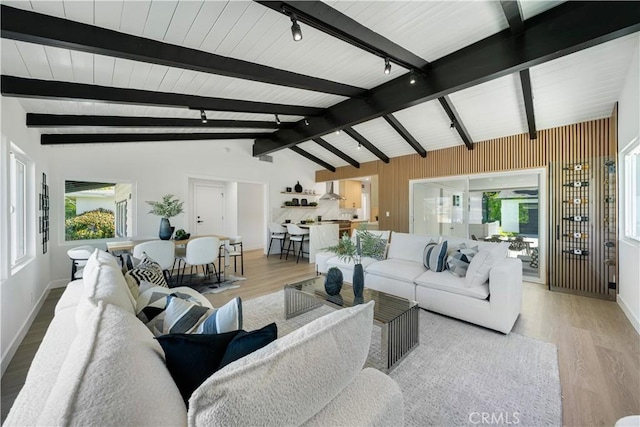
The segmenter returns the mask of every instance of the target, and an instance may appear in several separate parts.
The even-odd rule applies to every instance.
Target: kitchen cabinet
[[[340,204],[339,207],[343,209],[360,209],[362,202],[362,185],[360,181],[348,180],[340,180],[339,183],[339,194],[345,198],[345,200],[340,200]]]

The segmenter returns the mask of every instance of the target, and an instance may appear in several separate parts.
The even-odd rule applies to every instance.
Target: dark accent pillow
[[[166,365],[184,400],[187,405],[191,394],[209,377],[224,366],[265,346],[277,338],[277,325],[273,323],[258,330],[248,332],[241,330],[215,334],[169,334],[156,337],[163,349],[165,354]]]
[[[276,323],[272,323],[258,330],[247,332],[243,330],[239,331],[228,346],[218,369],[221,369],[225,366],[269,344],[277,339],[277,327]]]
[[[187,405],[191,394],[210,376],[217,371],[226,351],[227,347],[239,331],[217,334],[169,334],[156,337],[163,349],[165,354],[166,365],[184,400]]]
[[[439,244],[435,244],[432,242],[428,243],[424,250],[423,256],[424,264],[425,268],[437,272],[441,272],[445,270],[446,266],[447,247],[448,245],[446,240]]]

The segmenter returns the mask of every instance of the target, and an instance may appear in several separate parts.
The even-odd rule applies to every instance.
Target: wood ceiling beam
[[[388,156],[387,156],[363,136],[352,128],[348,127],[343,129],[344,132],[359,143],[385,163],[389,163],[390,160]]]
[[[379,57],[385,58],[408,69],[413,69],[425,71],[429,68],[429,63],[415,54],[370,29],[321,1],[271,1],[253,0],[278,12],[289,16],[292,12],[296,14],[297,20],[314,28]],[[383,70],[382,63],[380,69]]]
[[[278,104],[221,98],[207,97],[195,95],[162,92],[74,83],[31,79],[2,75],[0,90],[3,95],[8,96],[48,99],[103,101],[140,105],[152,105],[168,107],[179,107],[209,111],[223,111],[304,116],[313,116],[321,114],[324,109],[312,107]]]
[[[335,173],[336,168],[330,164],[317,157],[306,151],[296,146],[292,146],[288,148],[302,156]]]
[[[535,115],[531,82],[529,69],[524,69],[519,72],[520,79],[527,120],[530,139],[537,139],[537,134],[535,120]],[[501,6],[509,24],[512,35],[517,37],[523,34],[525,30],[525,25],[519,1],[517,0],[500,0]]]
[[[442,107],[449,118],[449,119],[459,134],[464,143],[469,150],[473,150],[474,147],[473,142],[457,111],[448,96],[444,96],[439,98],[438,99]]]
[[[367,91],[362,88],[296,73],[189,48],[166,43],[60,18],[1,5],[0,17],[2,38],[32,43],[155,64],[284,86],[350,97],[364,96]]]
[[[198,140],[222,140],[253,139],[263,137],[269,134],[261,133],[145,133],[130,133],[124,134],[107,133],[103,134],[41,134],[41,145],[83,144],[96,143],[113,143],[136,142],[159,141]]]
[[[421,157],[426,157],[427,153],[425,149],[422,146],[411,134],[397,119],[396,117],[391,114],[383,116],[386,121]]]
[[[259,129],[276,129],[290,127],[296,124],[291,122],[282,122],[280,126],[274,121],[225,120],[208,119],[206,123],[202,123],[201,119],[157,117],[113,116],[91,115],[72,115],[27,113],[26,120],[27,127],[45,128],[50,127],[78,127],[85,126],[108,127],[161,127],[166,128],[170,127],[185,128],[236,128]]]
[[[360,163],[335,147],[330,144],[322,138],[315,138],[312,140],[322,147],[349,163],[356,168],[360,168]]]
[[[298,125],[292,129],[279,130],[270,137],[256,140],[253,149],[254,156],[266,154],[351,126],[476,85],[520,71],[605,42],[636,32],[640,30],[640,2],[610,1],[606,2],[566,2],[528,20],[524,34],[518,37],[511,36],[510,30],[503,31],[432,62],[429,73],[412,85],[402,76],[372,89],[366,99],[349,99],[327,109],[323,115],[310,122],[310,126]]]

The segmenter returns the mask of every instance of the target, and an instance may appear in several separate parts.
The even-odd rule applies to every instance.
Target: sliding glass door
[[[535,170],[518,171],[442,179],[415,180],[410,182],[410,216],[410,232],[417,234],[465,237],[477,240],[505,241],[510,243],[508,256],[521,259],[523,267],[523,274],[528,280],[545,282],[545,237],[546,219],[544,215],[546,203],[546,172],[543,168]]]

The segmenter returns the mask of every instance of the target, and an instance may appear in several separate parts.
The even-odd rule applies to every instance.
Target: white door
[[[194,200],[195,208],[194,212],[196,225],[195,234],[200,236],[205,235],[216,234],[220,235],[224,234],[224,196],[223,187],[195,184]]]

